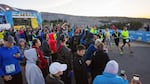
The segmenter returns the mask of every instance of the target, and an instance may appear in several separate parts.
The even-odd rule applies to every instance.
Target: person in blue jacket
[[[119,67],[117,62],[113,60],[112,60],[108,62],[102,75],[97,75],[93,82],[93,84],[128,84],[127,76],[125,74],[124,77],[123,77],[117,75]]]
[[[22,76],[20,67],[19,62],[18,60],[22,60],[23,58],[23,56],[20,52],[18,47],[14,46],[14,42],[15,42],[13,37],[9,35],[10,36],[4,36],[4,44],[0,49],[0,75],[3,79],[5,84],[22,84]]]

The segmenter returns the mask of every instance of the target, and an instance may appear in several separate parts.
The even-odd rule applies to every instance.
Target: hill
[[[72,24],[81,25],[83,24],[88,25],[101,25],[114,23],[119,22],[129,22],[134,21],[141,22],[145,25],[146,24],[150,24],[150,19],[142,18],[136,18],[122,17],[97,17],[83,16],[76,16],[64,14],[51,13],[45,12],[41,12],[42,18],[44,20],[50,21],[52,20],[56,20],[60,19],[65,20],[70,23]]]

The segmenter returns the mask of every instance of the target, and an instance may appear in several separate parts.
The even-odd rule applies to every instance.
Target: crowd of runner
[[[116,45],[118,50],[119,54],[122,55],[125,44],[128,44],[131,53],[133,53],[130,43],[129,33],[127,27],[123,27],[123,31],[121,33],[116,27],[113,32],[110,32],[108,28],[102,30],[97,28],[96,26],[90,27],[81,26],[81,27],[74,26],[71,29],[69,25],[65,23],[61,25],[59,24],[52,27],[44,26],[43,28],[33,29],[29,27],[23,28],[19,30],[10,29],[8,30],[0,30],[0,75],[3,79],[5,84],[23,84],[24,79],[29,84],[74,84],[72,81],[74,77],[75,81],[75,84],[129,84],[125,72],[122,76],[118,75],[119,67],[118,63],[114,60],[110,60],[107,52],[112,51],[114,45]],[[137,79],[132,79],[130,84],[143,84]],[[120,38],[122,38],[122,45],[120,45]],[[20,67],[20,66],[23,67],[23,72]],[[25,73],[25,77],[21,76]],[[137,75],[136,76],[138,79]]]

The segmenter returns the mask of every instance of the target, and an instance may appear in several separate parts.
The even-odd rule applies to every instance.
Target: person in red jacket
[[[57,49],[56,45],[56,41],[54,37],[54,33],[53,32],[49,34],[49,38],[48,43],[51,50],[52,56],[52,61],[55,61],[57,59],[56,55]]]
[[[37,52],[38,56],[38,65],[41,70],[43,74],[43,75],[45,79],[48,73],[48,63],[46,59],[44,59],[44,56],[42,50],[40,49],[41,43],[39,39],[35,39],[33,40],[33,44],[32,48],[35,48]]]

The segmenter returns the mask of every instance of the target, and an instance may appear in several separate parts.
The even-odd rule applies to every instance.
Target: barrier
[[[147,32],[143,34],[142,41],[145,42],[150,43],[150,32]]]
[[[143,32],[145,31],[129,31],[130,37],[130,39],[137,41],[146,42],[146,43],[150,43],[150,32],[145,32],[147,31]]]

